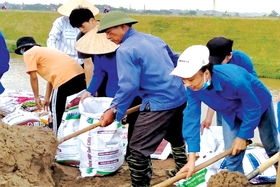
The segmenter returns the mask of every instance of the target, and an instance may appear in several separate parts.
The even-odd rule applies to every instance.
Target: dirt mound
[[[10,126],[0,123],[0,127],[1,131],[0,136],[0,187],[12,187],[21,186],[27,187],[40,186],[55,186],[55,183],[52,177],[52,172],[51,168],[56,151],[58,143],[56,138],[53,132],[45,130],[41,127],[14,126]]]
[[[208,182],[207,187],[250,187],[252,186],[249,182],[247,178],[241,173],[237,172],[221,171],[220,172],[210,177],[209,181]]]

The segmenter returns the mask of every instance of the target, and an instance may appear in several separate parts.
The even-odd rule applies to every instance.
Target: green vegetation
[[[152,34],[160,37],[166,41],[174,51],[181,53],[189,46],[195,44],[206,44],[209,39],[216,36],[224,36],[234,40],[234,49],[242,50],[250,56],[254,62],[257,73],[261,77],[276,78],[280,78],[280,20],[276,18],[259,18],[205,17],[192,16],[188,17],[184,16],[168,16],[146,15],[138,15],[134,14],[130,16],[140,21],[133,26],[139,31]],[[13,52],[15,48],[15,43],[18,38],[22,36],[33,36],[37,42],[44,46],[53,22],[60,15],[55,12],[15,11],[0,11],[0,28],[4,34],[10,51]]]

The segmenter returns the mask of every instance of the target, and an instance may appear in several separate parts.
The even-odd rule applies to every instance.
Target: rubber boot
[[[127,156],[127,162],[129,167],[131,179],[132,187],[150,187],[150,183],[152,175],[152,167],[151,158],[139,159],[132,158],[132,156],[131,154],[128,158]]]
[[[187,159],[186,148],[185,143],[183,146],[179,147],[172,147],[172,152],[173,158],[175,162],[175,169],[168,169],[166,170],[166,174],[170,177],[174,177],[179,170],[187,163]]]

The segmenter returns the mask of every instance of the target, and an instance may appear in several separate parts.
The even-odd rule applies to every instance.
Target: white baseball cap
[[[202,45],[194,45],[189,47],[180,55],[180,56],[177,62],[177,66],[176,67],[170,74],[171,75],[175,75],[182,78],[189,78],[195,75],[201,68],[209,63],[209,50],[206,46]]]

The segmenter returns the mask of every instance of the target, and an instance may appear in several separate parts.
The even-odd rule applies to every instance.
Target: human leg
[[[216,112],[216,121],[217,125],[216,123],[217,126],[222,126],[222,122],[224,121],[222,115],[218,112]]]
[[[128,143],[129,144],[132,134],[134,127],[134,125],[140,112],[138,111],[132,113],[127,115],[126,122],[129,124],[128,129],[127,139]],[[138,105],[141,104],[142,100],[138,95],[137,97],[135,97],[130,106],[130,108]],[[130,154],[129,146],[127,146],[126,152],[125,154],[126,159]]]
[[[186,105],[185,103],[184,105],[180,106],[172,118],[171,118],[165,138],[169,143],[170,141],[172,151],[172,155],[175,162],[175,168],[173,169],[168,169],[166,170],[166,174],[170,177],[171,177],[175,176],[178,171],[187,163],[187,159],[186,148],[185,142],[182,136],[182,131],[183,115],[183,111]],[[176,134],[176,136],[173,135]]]
[[[165,136],[172,117],[177,110],[177,109],[173,109],[165,111],[159,111],[151,112],[148,110],[140,112],[140,113],[135,124],[129,144],[130,151],[130,155],[127,157],[127,161],[130,171],[132,186],[135,187],[146,187],[150,186],[150,182],[152,174],[152,167],[151,163],[150,156],[154,152]],[[180,137],[181,133],[179,134],[173,134],[174,137]]]
[[[223,133],[224,141],[226,150],[231,148],[234,140],[237,136],[240,126],[242,122],[240,119],[236,118],[235,120],[235,124],[233,129],[231,129],[229,125],[224,121],[224,123],[222,123]],[[230,171],[237,171],[243,173],[244,173],[244,171],[242,163],[245,153],[245,151],[241,151],[238,155],[230,155],[225,158],[226,164],[227,169]]]
[[[67,82],[62,85],[56,89],[53,90],[51,100],[51,104],[50,106],[52,115],[53,123],[53,129],[55,133],[56,133],[61,123],[63,114],[65,110],[65,105],[67,97],[71,95],[75,94],[81,91],[86,88],[86,83],[84,79],[84,75],[82,74],[71,79]]]
[[[258,124],[260,138],[264,148],[269,157],[273,156],[273,155],[279,151],[279,147],[278,134],[275,116],[274,111],[273,104],[271,103],[270,107],[262,114],[259,125]]]

